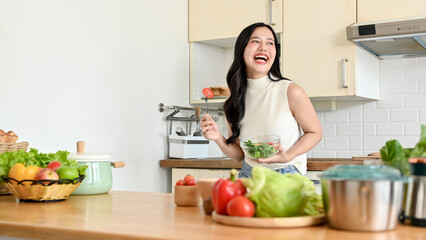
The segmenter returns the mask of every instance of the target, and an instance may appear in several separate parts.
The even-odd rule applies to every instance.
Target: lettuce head
[[[311,216],[319,214],[322,207],[322,200],[320,195],[316,191],[313,182],[307,178],[299,174],[281,174],[265,167],[255,166],[252,171],[252,178],[241,178],[241,180],[248,190],[247,197],[255,203],[256,207],[256,211],[255,215],[258,217],[290,217],[311,215]]]

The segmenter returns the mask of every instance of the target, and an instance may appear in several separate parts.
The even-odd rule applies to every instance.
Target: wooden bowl
[[[198,190],[200,195],[203,200],[210,198],[211,198],[212,194],[212,191],[214,183],[219,179],[215,178],[210,178],[208,179],[199,179],[197,182]]]
[[[174,200],[176,205],[179,206],[197,206],[201,203],[201,199],[196,185],[192,186],[175,186],[174,189]]]

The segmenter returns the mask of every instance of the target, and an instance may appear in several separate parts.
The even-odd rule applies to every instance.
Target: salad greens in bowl
[[[256,136],[244,138],[240,138],[240,145],[244,153],[249,157],[256,160],[259,159],[268,158],[274,156],[278,151],[280,143],[280,137],[275,135],[264,135],[262,136]]]

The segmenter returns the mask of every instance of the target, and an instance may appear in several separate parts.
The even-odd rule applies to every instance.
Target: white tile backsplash
[[[356,124],[340,124],[337,126],[337,130],[338,136],[362,136],[362,124],[354,123]]]
[[[419,116],[420,120],[421,121],[425,122],[426,120],[426,108],[422,108],[424,109],[420,109],[420,118]]]
[[[418,142],[420,135],[420,124],[426,124],[426,58],[412,58],[410,59],[393,59],[380,61],[380,85],[381,95],[379,101],[356,101],[338,102],[336,110],[317,113],[323,128],[323,139],[315,148],[308,153],[308,157],[317,158],[350,158],[354,156],[360,156],[379,151],[388,140],[396,139],[406,148],[413,147]]]
[[[416,66],[406,66],[404,69],[404,79],[419,78],[426,78],[426,66],[423,66],[420,65]]]
[[[394,81],[389,83],[390,91],[390,93],[416,93],[418,90],[417,81],[418,83],[417,79],[406,79],[408,80],[398,81]]]
[[[363,118],[364,122],[389,122],[390,116],[390,110],[388,109],[367,109],[363,111]]]
[[[418,89],[420,93],[422,93],[426,92],[426,77],[425,79],[419,80],[419,89]]]
[[[395,136],[403,136],[404,134],[404,124],[402,123],[378,123],[377,126],[377,136],[388,136],[392,137]]]
[[[404,105],[404,95],[400,94],[396,95],[386,95],[382,94],[380,98],[380,102],[379,100],[376,105],[378,109],[379,108],[386,108],[386,109],[390,108],[403,107]]]
[[[420,93],[416,94],[407,94],[405,97],[405,106],[408,107],[424,107],[426,104],[425,105],[426,99],[426,93]]]
[[[418,109],[414,108],[409,108],[411,109],[391,109],[390,111],[391,115],[390,120],[392,122],[401,122],[414,121],[418,121]]]

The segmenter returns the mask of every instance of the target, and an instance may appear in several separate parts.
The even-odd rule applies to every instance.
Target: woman
[[[227,75],[227,83],[231,93],[224,105],[224,110],[228,123],[228,139],[222,135],[216,123],[208,113],[204,115],[200,124],[203,136],[208,139],[215,141],[226,156],[238,162],[244,159],[243,166],[238,177],[251,177],[251,170],[253,166],[259,165],[267,167],[281,173],[297,173],[306,174],[306,152],[313,148],[321,139],[322,133],[320,124],[314,109],[307,95],[301,87],[282,76],[280,72],[279,61],[279,45],[275,33],[271,27],[263,23],[255,23],[245,28],[238,37],[235,45],[234,60]],[[250,137],[258,135],[280,135],[281,143],[278,153],[270,158],[255,160],[245,156],[239,144],[239,138]]]

